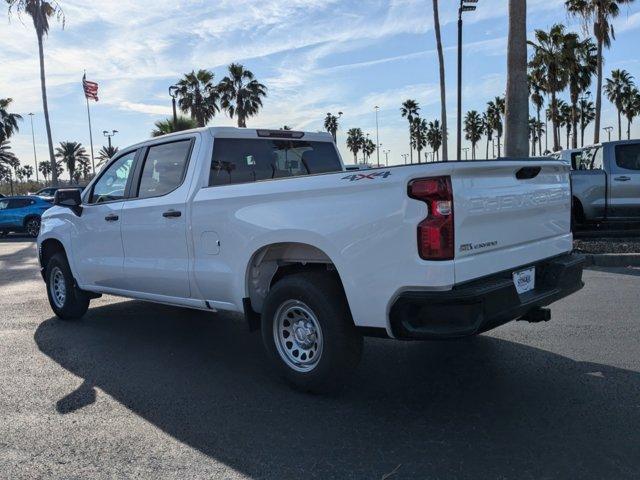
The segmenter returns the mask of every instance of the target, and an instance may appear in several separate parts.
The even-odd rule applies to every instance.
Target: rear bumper
[[[413,339],[442,339],[463,337],[486,331],[523,316],[537,308],[544,307],[583,288],[582,275],[585,257],[575,254],[568,254],[562,256],[531,264],[455,286],[452,290],[439,292],[411,291],[401,293],[393,304],[389,314],[392,332],[396,338]],[[535,290],[518,295],[513,283],[512,272],[526,268],[531,266],[536,266]]]

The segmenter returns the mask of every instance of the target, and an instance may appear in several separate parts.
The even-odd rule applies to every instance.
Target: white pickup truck
[[[346,172],[330,134],[226,128],[204,128],[152,139],[122,150],[83,191],[62,189],[56,193],[55,206],[44,213],[38,242],[39,258],[51,306],[60,319],[82,318],[92,298],[106,294],[203,310],[243,312],[251,329],[261,329],[267,354],[291,384],[306,391],[323,392],[337,388],[358,363],[365,334],[401,339],[444,339],[475,335],[515,319],[537,321],[550,319],[547,305],[582,288],[582,258],[572,254],[570,167],[553,159],[445,162]]]

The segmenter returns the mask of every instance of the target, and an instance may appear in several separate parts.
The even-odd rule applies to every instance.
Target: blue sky
[[[49,98],[54,142],[73,140],[89,145],[85,103],[80,83],[84,68],[89,79],[100,83],[100,102],[91,104],[95,149],[106,143],[102,130],[120,130],[113,143],[123,146],[148,138],[154,122],[171,114],[167,87],[193,68],[209,68],[220,80],[229,62],[241,62],[270,88],[263,112],[248,122],[249,127],[279,127],[286,124],[298,129],[320,130],[325,112],[344,112],[338,141],[346,161],[353,159],[344,146],[346,129],[358,126],[375,137],[374,105],[379,105],[380,140],[383,150],[390,150],[389,163],[401,163],[401,154],[408,152],[407,124],[398,111],[405,98],[418,99],[424,117],[431,120],[439,116],[438,70],[430,0],[287,0],[144,0],[93,3],[86,0],[60,0],[67,17],[65,29],[53,25],[45,46]],[[14,97],[14,109],[26,117],[13,141],[14,149],[25,165],[33,162],[30,127],[26,113],[34,112],[38,159],[45,159],[47,147],[40,96],[36,37],[27,18],[0,21],[0,97]],[[504,93],[506,62],[507,0],[479,0],[478,11],[465,17],[463,73],[463,110],[484,110],[487,101]],[[624,68],[640,78],[640,67],[637,46],[640,39],[640,5],[637,1],[616,20],[617,40],[606,54],[605,73],[614,68]],[[455,137],[456,1],[441,1],[441,20],[446,63],[448,115],[451,153]],[[528,28],[530,38],[534,29],[562,23],[579,32],[580,22],[567,17],[562,0],[528,0]],[[615,109],[605,100],[603,125],[615,125]],[[232,125],[234,121],[221,114],[210,125]],[[640,136],[640,118],[633,127],[633,135]]]

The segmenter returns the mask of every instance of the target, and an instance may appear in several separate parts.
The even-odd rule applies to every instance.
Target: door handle
[[[627,176],[621,176],[613,178],[615,179],[613,180],[617,181],[627,181],[631,180],[631,178]]]
[[[119,218],[119,216],[114,214],[110,214],[105,217],[105,220],[110,222],[117,221]]]
[[[168,210],[161,215],[166,218],[174,218],[181,217],[181,211],[173,210]]]

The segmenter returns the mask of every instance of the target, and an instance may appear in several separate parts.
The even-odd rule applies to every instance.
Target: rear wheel
[[[25,224],[25,230],[28,236],[32,238],[37,238],[39,234],[40,230],[40,226],[41,220],[37,217],[32,217],[27,220]]]
[[[89,299],[88,295],[76,286],[66,258],[63,254],[58,253],[53,255],[47,264],[45,275],[48,297],[51,307],[56,315],[60,318],[66,320],[73,320],[81,318],[87,311],[89,304]]]
[[[262,335],[266,351],[278,371],[293,387],[306,392],[325,393],[333,391],[341,387],[359,363],[363,342],[362,337],[355,329],[344,293],[337,279],[327,272],[292,274],[278,281],[271,289],[265,301],[262,316]]]

